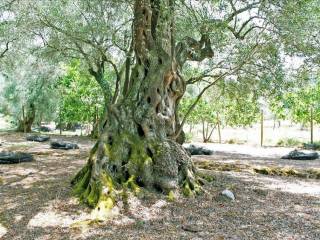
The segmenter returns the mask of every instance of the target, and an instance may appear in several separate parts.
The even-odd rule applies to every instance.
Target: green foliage
[[[191,142],[193,137],[192,133],[190,133],[186,132],[185,135],[185,141],[186,143],[190,143]]]
[[[224,86],[224,94],[219,93],[218,89],[213,90],[207,94],[204,98],[200,99],[198,103],[187,119],[188,124],[198,124],[204,122],[206,122],[212,125],[217,125],[218,120],[222,126],[246,126],[250,125],[255,122],[258,118],[260,112],[257,100],[254,95],[250,92],[240,92],[241,90],[237,89],[233,84],[229,83],[228,86]],[[186,96],[182,101],[180,107],[180,114],[181,118],[185,115],[192,104],[195,100],[195,98]]]
[[[296,75],[292,76],[296,81],[303,83],[303,87],[297,87],[289,88],[283,95],[271,100],[271,109],[275,114],[277,118],[281,119],[288,118],[297,123],[301,123],[305,125],[309,124],[312,118],[316,123],[320,123],[320,82],[319,73],[313,73],[302,67]]]
[[[59,118],[65,123],[90,123],[95,122],[96,118],[100,115],[102,111],[103,101],[103,95],[100,87],[88,73],[84,70],[82,68],[80,61],[73,61],[70,65],[66,66],[66,74],[58,80],[58,86],[61,98],[59,114]]]
[[[35,105],[36,117],[37,122],[53,119],[55,115],[57,104],[58,93],[54,85],[56,79],[59,73],[52,64],[46,61],[38,59],[34,56],[28,56],[22,55],[10,60],[6,66],[6,70],[0,72],[4,79],[4,83],[3,87],[0,91],[3,99],[0,104],[0,110],[4,113],[11,116],[16,124],[22,119],[22,109],[25,108],[25,111],[28,111],[28,106]]]

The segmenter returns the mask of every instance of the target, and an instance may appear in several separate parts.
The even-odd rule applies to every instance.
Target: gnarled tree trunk
[[[23,107],[23,115],[22,119],[18,122],[18,126],[16,130],[18,132],[27,132],[27,133],[31,132],[31,128],[35,119],[35,111],[36,111],[35,107],[33,103],[32,103],[25,107],[27,108]]]
[[[185,195],[192,195],[200,191],[199,183],[195,173],[195,169],[189,156],[177,141],[179,122],[176,115],[177,106],[186,89],[185,83],[179,73],[181,65],[177,58],[173,36],[173,8],[171,0],[135,0],[134,35],[133,39],[136,62],[130,77],[124,84],[126,90],[122,91],[117,103],[106,106],[106,120],[103,125],[103,131],[96,144],[92,150],[87,165],[73,178],[74,191],[84,202],[100,211],[111,208],[116,200],[118,193],[128,188],[134,191],[141,187],[151,190],[161,191],[167,194],[173,191],[181,189]],[[179,53],[188,53],[180,48]],[[187,59],[180,55],[180,59]]]

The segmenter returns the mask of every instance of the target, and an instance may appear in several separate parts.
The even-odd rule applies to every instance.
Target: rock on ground
[[[229,191],[231,190],[225,189],[224,192],[223,190],[221,194],[227,197],[232,200],[235,200],[235,196],[234,196],[233,192]]]

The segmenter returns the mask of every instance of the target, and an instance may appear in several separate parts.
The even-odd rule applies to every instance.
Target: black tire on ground
[[[64,150],[75,149],[79,149],[79,146],[76,144],[67,142],[57,141],[52,141],[51,144],[50,143],[52,149],[60,149]]]
[[[52,129],[46,126],[40,126],[39,130],[43,132],[48,132],[52,131]]]
[[[282,159],[299,160],[314,160],[319,158],[319,154],[316,152],[307,153],[295,150],[293,151],[292,151],[288,154],[280,158]]]
[[[0,164],[15,164],[23,162],[30,162],[34,160],[32,155],[28,153],[18,152],[0,152]]]
[[[189,147],[185,147],[185,150],[191,155],[212,155],[213,153],[213,151],[204,147],[192,145],[187,146]]]
[[[28,141],[43,142],[47,141],[51,138],[49,136],[35,135],[29,135],[31,136],[27,136],[26,139]]]

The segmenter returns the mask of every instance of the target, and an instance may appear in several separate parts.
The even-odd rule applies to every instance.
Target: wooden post
[[[59,134],[62,135],[62,117],[61,114],[62,116],[61,111],[61,107],[60,105],[59,112]]]
[[[216,113],[217,121],[218,135],[218,139],[220,145],[222,142],[221,136],[221,132],[220,119],[218,113]]]
[[[311,144],[313,144],[313,108],[311,105],[310,112],[310,131],[311,129],[310,140]]]
[[[26,125],[25,112],[25,108],[23,104],[22,108],[23,122],[24,133],[26,133]]]
[[[38,124],[39,129],[39,133],[41,133],[42,120],[43,112],[42,114],[41,112],[40,117]]]
[[[262,109],[261,111],[261,132],[260,141],[260,145],[263,146],[264,131],[264,113]]]

